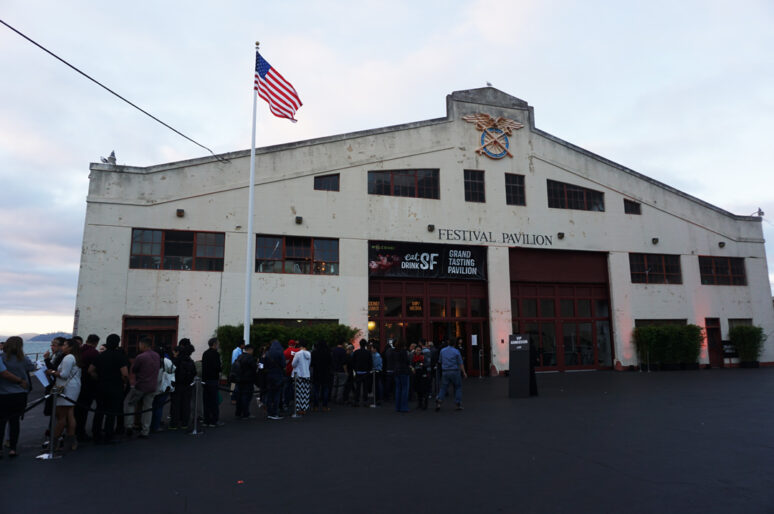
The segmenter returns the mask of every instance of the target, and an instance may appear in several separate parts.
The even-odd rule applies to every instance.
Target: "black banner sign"
[[[476,280],[486,280],[486,248],[463,245],[450,245],[398,242],[370,241],[368,256],[370,277],[423,278]]]

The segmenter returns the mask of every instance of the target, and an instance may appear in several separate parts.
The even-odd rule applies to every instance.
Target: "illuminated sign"
[[[457,245],[448,245],[417,243],[371,241],[369,245],[368,259],[369,276],[374,277],[435,278],[474,280],[486,280],[486,249],[482,247]],[[422,306],[420,301],[413,309],[409,304],[409,312],[421,312]]]

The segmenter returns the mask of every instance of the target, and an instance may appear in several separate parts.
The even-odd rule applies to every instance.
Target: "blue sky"
[[[295,125],[268,115],[264,105],[260,112],[257,142],[261,146],[445,116],[445,96],[453,91],[485,86],[486,82],[533,105],[538,128],[734,213],[746,215],[763,208],[765,237],[774,242],[774,182],[770,164],[774,90],[774,3],[767,1],[442,1],[335,1],[113,2],[5,0],[0,18],[217,153],[246,149],[250,144],[254,42],[260,40],[264,57],[295,85],[304,103]],[[90,164],[115,149],[120,164],[142,166],[201,156],[206,153],[123,103],[0,25],[0,243],[0,334],[71,330]],[[774,245],[768,243],[769,271],[774,270]]]

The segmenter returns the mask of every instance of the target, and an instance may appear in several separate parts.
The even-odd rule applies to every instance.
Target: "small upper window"
[[[637,202],[628,199],[624,199],[624,211],[626,214],[641,215],[641,204]]]
[[[506,205],[526,205],[525,198],[525,184],[523,175],[505,173],[505,185]]]
[[[464,183],[465,201],[472,202],[485,202],[484,173],[483,171],[475,170],[464,170]]]
[[[318,176],[314,177],[314,190],[331,191],[340,191],[340,175],[337,173],[332,175]]]
[[[604,193],[579,186],[551,180],[547,180],[548,206],[553,208],[571,209],[593,211],[605,211],[604,200]]]
[[[417,170],[368,171],[368,194],[395,196],[440,199],[439,178],[439,169],[419,169]]]

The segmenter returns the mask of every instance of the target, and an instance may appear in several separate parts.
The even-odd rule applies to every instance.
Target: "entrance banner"
[[[486,249],[482,247],[463,245],[449,245],[401,242],[370,241],[368,255],[369,277],[421,278],[430,279],[486,280]]]

